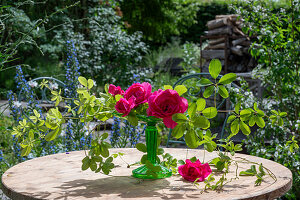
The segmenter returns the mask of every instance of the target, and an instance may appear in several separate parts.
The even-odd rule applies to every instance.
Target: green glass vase
[[[152,170],[145,165],[142,166],[132,171],[133,175],[133,177],[144,179],[160,179],[169,177],[172,175],[172,171],[169,169],[157,163],[157,147],[158,149],[157,138],[158,132],[156,126],[156,121],[150,121],[152,120],[148,121],[147,126],[145,132],[146,137],[147,155],[147,160],[151,162],[154,166],[160,166],[161,170],[158,172],[156,172],[156,176],[150,175],[152,174],[147,173],[148,170]]]

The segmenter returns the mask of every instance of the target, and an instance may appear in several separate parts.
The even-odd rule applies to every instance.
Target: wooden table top
[[[239,176],[239,180],[234,180],[223,187],[223,191],[206,191],[202,193],[193,184],[182,179],[181,176],[174,176],[165,179],[151,180],[145,180],[137,179],[131,176],[133,170],[139,166],[127,168],[125,163],[119,157],[113,160],[117,167],[112,170],[111,176],[107,176],[100,173],[95,173],[89,170],[81,171],[81,161],[84,157],[84,151],[75,151],[68,154],[64,153],[42,157],[23,162],[11,168],[4,173],[2,177],[3,190],[6,195],[14,200],[49,199],[76,199],[80,200],[91,199],[189,199],[208,199],[212,200],[217,199],[273,199],[283,195],[291,188],[292,182],[292,174],[290,170],[283,166],[275,162],[261,158],[242,154],[236,154],[236,157],[242,157],[254,162],[262,163],[276,175],[277,181],[268,176],[259,187],[254,185],[256,177],[250,176]],[[190,158],[194,156],[202,160],[203,156],[203,150],[192,150],[169,148],[164,150],[178,159],[183,159]],[[143,154],[135,149],[129,148],[124,149],[110,149],[110,153],[122,152],[126,154],[122,158],[129,163],[137,162]],[[240,163],[238,172],[243,171],[250,168],[251,164]],[[215,151],[212,153],[206,153],[205,158],[206,162],[217,156]],[[231,165],[230,172],[226,178],[235,177],[235,167]],[[199,184],[199,188],[204,188],[204,182]],[[215,175],[217,179],[221,175]]]

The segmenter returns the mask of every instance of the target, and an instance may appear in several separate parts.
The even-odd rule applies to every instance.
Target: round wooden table
[[[253,185],[257,177],[249,176],[239,176],[239,180],[235,180],[225,185],[222,191],[204,191],[202,194],[200,188],[204,188],[204,182],[201,182],[197,189],[193,184],[182,179],[181,176],[174,176],[165,179],[151,180],[145,180],[137,179],[131,176],[133,170],[139,166],[127,168],[125,163],[119,157],[113,160],[117,167],[113,169],[111,176],[107,176],[100,173],[95,173],[89,170],[81,171],[81,161],[85,156],[84,151],[76,151],[68,154],[64,153],[47,156],[38,158],[21,163],[7,170],[2,177],[3,190],[6,195],[14,200],[49,199],[77,199],[81,200],[90,199],[191,199],[207,199],[211,200],[218,199],[273,199],[281,196],[291,188],[292,182],[292,174],[290,170],[276,162],[248,155],[238,154],[234,157],[242,157],[254,162],[261,163],[276,175],[278,181],[274,181],[271,177],[267,176],[260,186]],[[164,150],[179,159],[183,159],[190,158],[194,156],[202,160],[203,156],[203,150],[192,150],[169,148]],[[122,152],[126,154],[122,158],[129,163],[137,162],[143,154],[135,149],[127,148],[125,149],[110,149],[110,153]],[[251,164],[239,163],[238,172],[243,171],[250,168]],[[205,158],[206,162],[217,156],[215,151],[212,153],[206,153]],[[235,167],[231,165],[230,172],[226,178],[235,177]],[[215,177],[221,177],[221,174]]]

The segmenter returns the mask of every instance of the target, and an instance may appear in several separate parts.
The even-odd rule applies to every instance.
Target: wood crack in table
[[[262,182],[261,186],[255,186],[254,183],[257,177],[247,176],[240,176],[238,180],[234,180],[227,185],[226,184],[221,192],[209,191],[202,193],[193,184],[182,179],[181,176],[173,176],[169,178],[156,180],[143,180],[137,179],[131,176],[131,171],[139,166],[127,168],[127,166],[120,158],[116,158],[114,162],[117,166],[111,173],[112,176],[107,176],[99,173],[95,173],[89,170],[85,171],[81,171],[81,161],[85,156],[84,151],[75,151],[68,154],[64,153],[51,155],[30,160],[19,164],[11,168],[4,173],[2,177],[3,190],[6,195],[14,200],[51,199],[55,200],[76,199],[80,200],[91,199],[198,199],[207,199],[211,200],[218,199],[273,199],[281,196],[291,188],[292,184],[292,174],[290,170],[283,166],[275,162],[261,158],[242,154],[236,154],[236,157],[242,157],[254,162],[261,163],[275,174],[277,178],[276,182],[269,176]],[[169,148],[164,150],[178,159],[183,159],[190,158],[194,156],[202,160],[203,156],[203,150],[192,150]],[[129,163],[137,162],[143,154],[135,149],[129,148],[123,149],[110,149],[110,153],[114,153],[121,152],[126,154],[122,158]],[[240,163],[238,171],[239,172],[250,168],[251,164]],[[231,166],[227,179],[235,177],[235,166]],[[216,152],[210,153],[206,153],[206,162],[217,156]],[[204,189],[204,183],[202,182],[199,187]],[[221,175],[216,176],[217,180]]]

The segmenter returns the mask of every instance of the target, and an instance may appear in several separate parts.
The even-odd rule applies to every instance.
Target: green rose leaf
[[[235,118],[236,120],[236,116],[234,115],[230,115],[227,120],[227,123],[231,123]]]
[[[192,130],[188,130],[185,136],[185,140],[188,147],[193,148],[197,148],[199,146],[199,142],[195,132],[195,130],[191,129]]]
[[[196,109],[197,107],[196,103],[192,103],[192,104],[188,106],[188,114],[190,118],[193,118],[196,113]]]
[[[221,78],[218,83],[221,84],[225,84],[223,85],[228,84],[229,84],[235,80],[236,80],[236,74],[232,73],[229,73],[225,75],[221,77]]]
[[[205,99],[203,98],[199,98],[201,99],[198,99],[196,103],[197,105],[197,111],[203,111],[205,109],[206,103]]]
[[[218,93],[219,93],[221,97],[226,98],[230,97],[229,96],[229,94],[227,90],[224,86],[220,85],[218,86],[219,90]]]
[[[242,131],[244,135],[248,135],[252,132],[251,131],[248,125],[247,125],[242,121],[240,121],[240,125],[241,131]]]
[[[235,135],[239,132],[239,128],[240,128],[239,124],[239,120],[238,119],[234,120],[231,124],[231,128],[230,126],[231,129],[231,132]]]
[[[183,85],[178,85],[174,88],[175,92],[176,90],[180,96],[186,92],[187,92],[187,88]]]
[[[210,127],[210,123],[208,119],[201,115],[197,116],[194,118],[194,119],[193,123],[195,127],[199,128],[206,129]]]
[[[147,154],[145,155],[143,155],[141,159],[141,163],[144,164],[146,163],[147,159]]]
[[[215,59],[211,60],[211,61],[209,65],[209,72],[212,77],[212,78],[216,79],[220,73],[222,68],[222,64],[221,64],[220,60]]]
[[[128,116],[127,118],[129,123],[134,126],[137,126],[138,124],[138,119],[136,115],[131,112]]]
[[[157,155],[162,155],[164,153],[164,149],[162,148],[157,148]]]
[[[178,123],[183,123],[187,121],[188,120],[185,114],[179,113],[175,113],[177,114],[172,115],[173,122],[174,121]]]
[[[164,85],[164,89],[166,90],[169,89],[173,90],[173,87],[170,85]]]
[[[209,119],[214,118],[217,114],[218,113],[216,108],[214,107],[209,107],[205,109],[202,111],[202,112],[205,117]]]
[[[285,112],[280,112],[279,116],[280,114],[280,117],[286,117],[287,115],[287,113]]]
[[[255,116],[251,116],[249,120],[249,126],[252,126],[250,127],[254,126],[255,122],[255,118],[257,118]]]
[[[146,153],[147,152],[147,148],[145,144],[141,143],[138,143],[136,146],[137,149],[142,152]]]
[[[255,119],[256,124],[261,128],[264,128],[265,127],[265,123],[262,117],[256,116]]]
[[[211,86],[207,87],[203,93],[203,97],[206,98],[210,97],[213,93],[215,88],[213,87],[215,86]]]
[[[104,158],[105,156],[105,158],[109,156],[109,152],[107,147],[103,145],[101,145],[100,148],[100,153]]]
[[[213,84],[210,80],[206,78],[202,78],[200,81],[200,84],[201,86],[205,86]]]
[[[179,124],[178,123],[172,131],[172,136],[178,139],[182,137],[184,134],[186,130],[185,124],[183,123]]]
[[[82,167],[81,167],[83,171],[86,170],[90,167],[90,160],[88,156],[86,156],[82,161]]]
[[[115,94],[115,99],[117,103],[122,97],[123,99],[122,95],[118,95],[120,94],[116,95]]]

